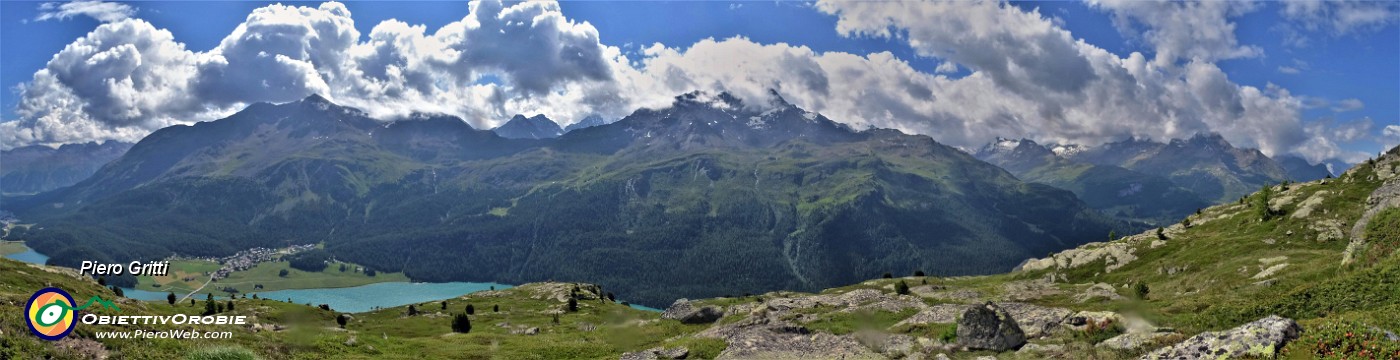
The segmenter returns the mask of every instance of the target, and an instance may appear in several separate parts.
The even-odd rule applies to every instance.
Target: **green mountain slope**
[[[164,258],[172,255],[217,256],[248,248],[322,242],[335,257],[424,281],[485,280],[519,283],[554,279],[599,282],[643,304],[663,305],[678,297],[703,297],[781,289],[817,290],[875,276],[891,268],[924,268],[947,275],[1005,272],[1023,259],[1070,247],[1125,227],[1090,210],[1071,193],[1038,184],[1023,183],[1002,170],[928,138],[884,130],[858,132],[780,100],[755,109],[725,94],[692,93],[679,97],[669,109],[643,109],[615,123],[576,130],[554,140],[513,140],[471,128],[456,118],[426,115],[386,124],[317,97],[282,105],[257,104],[224,120],[159,130],[135,146],[128,154],[74,187],[6,202],[7,209],[41,225],[29,234],[30,246],[52,256],[52,263],[70,265],[84,259],[111,261]]]
[[[1118,218],[1157,224],[1174,222],[1210,204],[1192,191],[1177,185],[1168,178],[1127,169],[1113,165],[1100,165],[1069,160],[1056,154],[1046,147],[1029,140],[999,139],[976,152],[978,158],[1001,167],[1025,181],[1045,184],[1071,191],[1093,208]]]

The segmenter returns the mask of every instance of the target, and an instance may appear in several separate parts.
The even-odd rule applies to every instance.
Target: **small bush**
[[[578,310],[578,303],[576,299],[572,298],[571,297],[568,301],[568,311],[571,312],[577,312]]]
[[[882,273],[882,278],[886,279],[890,279],[893,278],[892,274],[887,272],[883,274]]]
[[[468,315],[474,315],[475,313],[475,309],[473,305],[472,304],[468,304],[465,308],[465,313]]]
[[[1147,284],[1144,282],[1139,282],[1134,285],[1134,293],[1138,299],[1142,299],[1143,300],[1147,299],[1150,291]]]
[[[910,290],[909,285],[905,281],[901,280],[894,285],[895,293],[902,295],[910,295]]]
[[[1255,195],[1251,205],[1253,208],[1257,216],[1263,221],[1267,221],[1277,214],[1275,211],[1270,208],[1269,203],[1273,196],[1273,187],[1266,185]]]
[[[343,329],[347,324],[349,319],[348,315],[344,314],[340,314],[336,317],[336,321],[339,326],[339,327]]]
[[[470,321],[468,315],[464,314],[456,314],[453,319],[451,325],[452,331],[458,333],[469,333],[471,329]]]
[[[939,338],[946,343],[950,343],[954,342],[957,338],[957,327],[956,323],[946,328],[939,334]]]

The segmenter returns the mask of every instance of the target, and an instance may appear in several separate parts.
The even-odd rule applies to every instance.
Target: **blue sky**
[[[1298,109],[1297,126],[1326,128],[1308,133],[1309,138],[1356,127],[1363,135],[1335,135],[1327,142],[1336,146],[1331,156],[1349,155],[1354,162],[1360,153],[1374,153],[1400,141],[1400,50],[1400,30],[1392,13],[1375,23],[1349,30],[1309,29],[1297,19],[1287,18],[1282,3],[1262,3],[1247,11],[1230,17],[1238,45],[1262,50],[1260,55],[1210,60],[1235,84],[1261,89],[1285,89],[1292,98],[1305,104]],[[892,37],[863,36],[838,31],[838,20],[847,13],[834,14],[804,2],[644,1],[624,2],[561,2],[557,8],[571,21],[593,25],[600,45],[619,48],[631,62],[645,59],[642,49],[657,43],[682,51],[705,39],[745,38],[750,42],[765,45],[782,43],[809,48],[816,53],[849,53],[859,56],[887,52],[917,71],[933,75],[946,58],[919,54],[902,28]],[[40,21],[42,14],[53,12],[54,4],[46,11],[42,2],[0,2],[0,53],[5,60],[0,69],[0,83],[8,88],[0,102],[6,122],[24,117],[16,111],[22,97],[16,87],[33,80],[34,74],[69,44],[105,22],[82,14]],[[191,52],[205,52],[215,49],[251,12],[268,4],[263,2],[135,2],[127,4],[127,15],[168,31]],[[1014,2],[1014,6],[1023,12],[1035,9],[1073,37],[1125,59],[1136,51],[1151,59],[1157,49],[1143,34],[1154,29],[1145,24],[1128,34],[1115,23],[1115,15],[1128,14],[1127,10],[1078,2]],[[466,2],[435,1],[431,2],[349,2],[344,5],[351,13],[362,42],[367,41],[374,26],[389,19],[426,26],[428,35],[447,24],[462,20],[469,10]],[[937,75],[956,80],[980,69],[962,63],[958,70]],[[1296,140],[1274,148],[1284,151],[1305,145]],[[316,8],[320,2],[286,2],[282,4]],[[46,143],[70,141],[57,136]],[[931,128],[911,125],[905,131]],[[1387,132],[1387,126],[1395,126],[1395,136]]]

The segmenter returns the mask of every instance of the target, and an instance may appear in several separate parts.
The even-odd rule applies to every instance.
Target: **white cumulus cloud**
[[[1299,24],[1303,29],[1311,31],[1326,31],[1336,35],[1343,35],[1354,32],[1365,31],[1373,31],[1395,23],[1400,22],[1400,2],[1390,1],[1313,0],[1312,0],[1296,0],[1282,2],[1283,6],[1281,12],[1283,16]]]
[[[1240,45],[1235,35],[1235,24],[1230,19],[1257,9],[1257,4],[1239,1],[1088,0],[1090,6],[1107,10],[1113,15],[1115,24],[1124,34],[1137,35],[1153,46],[1155,52],[1154,61],[1160,66],[1168,66],[1177,62],[1194,60],[1213,61],[1226,59],[1255,57],[1263,55],[1263,50],[1256,46]]]
[[[39,13],[36,17],[35,21],[60,20],[66,20],[76,16],[87,16],[102,22],[112,22],[130,18],[135,14],[136,8],[124,4],[92,0],[81,0],[64,3],[48,2],[39,5]]]
[[[1303,146],[1317,136],[1298,121],[1306,100],[1272,84],[1261,88],[1236,84],[1211,60],[1240,56],[1249,49],[1224,35],[1210,35],[1216,44],[1182,45],[1166,40],[1176,24],[1146,24],[1159,48],[1155,56],[1134,53],[1121,57],[1078,39],[1042,14],[997,2],[818,2],[815,9],[837,16],[837,34],[882,37],[906,42],[921,56],[939,58],[941,65],[930,74],[889,53],[818,52],[802,45],[757,43],[746,38],[708,39],[682,46],[649,45],[630,61],[619,48],[602,44],[593,25],[568,19],[556,3],[480,1],[466,6],[464,18],[435,29],[394,20],[383,21],[361,35],[347,7],[331,1],[315,7],[272,5],[255,10],[215,48],[205,52],[188,51],[167,32],[135,18],[107,23],[71,44],[23,86],[16,120],[0,124],[0,147],[81,142],[103,139],[135,140],[163,126],[220,118],[252,102],[287,102],[315,93],[390,120],[417,111],[454,114],[482,129],[496,126],[515,113],[542,113],[567,125],[593,113],[616,119],[642,107],[666,106],[674,95],[695,90],[728,91],[752,104],[765,105],[771,88],[793,103],[857,127],[877,126],[924,134],[956,147],[975,148],[998,136],[1029,137],[1039,141],[1093,145],[1132,136],[1164,140],[1217,131],[1237,146],[1259,147],[1267,153],[1310,152],[1320,157],[1337,149],[1333,142]],[[1217,22],[1245,9],[1169,5],[1182,14],[1225,14]],[[941,74],[961,70],[970,72],[957,79]],[[1113,8],[1126,14],[1138,10]]]

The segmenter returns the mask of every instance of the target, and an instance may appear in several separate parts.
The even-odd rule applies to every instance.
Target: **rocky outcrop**
[[[1043,259],[1031,259],[1021,264],[1016,270],[1029,271],[1048,269],[1066,269],[1075,268],[1102,261],[1105,266],[1104,271],[1110,272],[1137,259],[1132,241],[1114,241],[1105,243],[1092,243],[1083,245],[1077,248],[1064,251]]]
[[[982,305],[976,305],[968,307],[959,319],[957,325],[957,344],[972,349],[977,349],[997,351],[1003,351],[1017,349],[1026,343],[1026,336],[1017,323],[1008,312],[995,304],[989,302]]]
[[[621,355],[620,360],[647,360],[670,359],[686,359],[689,355],[689,349],[685,347],[665,348],[657,347],[641,351],[625,353]]]
[[[781,315],[787,312],[766,307],[752,309],[750,315],[735,322],[714,326],[695,335],[699,337],[717,338],[725,340],[728,346],[717,358],[722,359],[801,359],[824,358],[853,359],[884,359],[885,357],[873,351],[850,336],[836,335],[825,333],[814,333],[805,327],[782,319]]]
[[[1395,179],[1385,183],[1370,194],[1366,203],[1367,209],[1359,219],[1354,224],[1350,232],[1350,241],[1343,255],[1343,264],[1350,264],[1355,260],[1354,255],[1366,247],[1365,230],[1371,219],[1387,208],[1400,207],[1400,179]],[[1387,156],[1394,160],[1394,156]]]
[[[1225,331],[1202,333],[1173,346],[1157,350],[1144,356],[1143,359],[1196,359],[1209,358],[1213,359],[1230,358],[1272,358],[1288,342],[1297,338],[1302,329],[1291,319],[1271,315],[1271,316]]]
[[[911,309],[923,309],[929,307],[921,300],[914,296],[890,294],[874,289],[858,289],[843,293],[806,296],[773,298],[766,302],[767,306],[777,310],[806,309],[821,307],[838,309],[845,312],[873,310],[895,312]]]
[[[1124,299],[1124,297],[1118,294],[1113,286],[1105,283],[1097,283],[1088,287],[1081,293],[1075,296],[1076,302],[1083,303],[1098,300],[1111,301]]]
[[[938,304],[940,305],[934,305],[896,324],[895,327],[901,327],[910,325],[945,324],[956,323],[958,315],[966,310],[967,305]]]
[[[1313,211],[1325,201],[1330,192],[1326,190],[1319,190],[1311,195],[1311,196],[1299,204],[1297,208],[1290,216],[1295,219],[1305,219],[1312,215]]]
[[[997,304],[1009,314],[1024,333],[1026,339],[1032,339],[1047,335],[1060,326],[1062,322],[1074,312],[1068,309],[1041,306],[1022,303],[1009,302]]]
[[[715,322],[724,315],[724,311],[716,306],[706,306],[696,309],[688,299],[680,299],[675,302],[662,313],[661,318],[666,319],[674,319],[686,324],[702,324]]]

